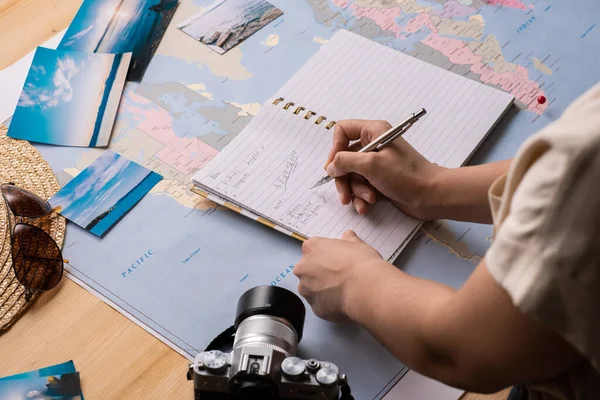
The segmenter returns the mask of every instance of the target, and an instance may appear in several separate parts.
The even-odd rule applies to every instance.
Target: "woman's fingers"
[[[356,151],[389,128],[390,125],[384,121],[357,120],[345,120],[339,121],[334,125],[333,142],[332,147],[325,163],[325,169],[333,161],[335,154],[341,151]],[[353,141],[359,141],[357,146],[349,148],[349,144]]]
[[[339,195],[340,201],[344,206],[350,203],[352,199],[352,192],[349,180],[347,176],[343,176],[339,178],[335,178],[335,184]]]
[[[350,186],[353,196],[361,199],[370,204],[374,204],[376,200],[376,192],[374,188],[362,177],[358,175],[353,174],[350,180]]]
[[[354,197],[352,201],[355,208],[357,212],[361,215],[365,215],[368,211],[371,205],[365,201],[358,197]]]

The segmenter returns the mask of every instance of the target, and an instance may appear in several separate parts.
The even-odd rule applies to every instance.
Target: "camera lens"
[[[283,353],[287,357],[296,355],[297,346],[302,336],[305,314],[305,308],[301,300],[294,293],[282,288],[270,286],[260,286],[252,289],[243,294],[239,299],[234,326],[236,330],[233,348],[252,347],[270,348]]]
[[[302,337],[306,311],[303,303],[297,295],[286,289],[274,286],[258,286],[247,291],[239,298],[234,326],[237,329],[242,321],[249,317],[257,315],[267,315],[283,319],[289,322],[293,327],[298,337],[298,343]]]

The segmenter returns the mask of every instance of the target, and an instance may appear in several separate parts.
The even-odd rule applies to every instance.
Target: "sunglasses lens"
[[[54,240],[45,232],[38,228],[31,225],[23,224],[17,224],[14,229],[12,245],[13,267],[16,277],[22,285],[30,289],[37,290],[49,290],[55,287],[60,281],[62,277],[63,267],[62,255],[60,249]]]
[[[23,217],[36,218],[44,216],[50,213],[51,208],[49,204],[31,192],[9,184],[2,184],[1,189],[2,193],[8,206],[14,215]]]

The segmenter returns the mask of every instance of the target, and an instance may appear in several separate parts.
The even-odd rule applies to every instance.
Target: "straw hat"
[[[18,186],[30,191],[45,199],[50,198],[60,187],[57,180],[48,164],[29,142],[10,138],[6,136],[8,130],[0,124],[0,183],[12,182]],[[7,210],[6,205],[0,195],[0,332],[4,331],[10,327],[39,294],[35,294],[31,300],[25,302],[24,289],[15,278],[10,251],[10,234],[7,219]],[[32,223],[47,232],[58,244],[62,248],[66,226],[64,218],[55,214],[49,218]]]

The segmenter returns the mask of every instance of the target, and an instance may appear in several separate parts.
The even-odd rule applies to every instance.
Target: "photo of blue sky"
[[[178,4],[178,0],[85,0],[60,43],[57,49],[98,53],[133,53],[128,80],[139,81],[142,77],[172,18]]]
[[[35,142],[66,146],[99,147],[108,145],[112,129],[120,101],[131,56],[130,54],[119,55],[82,53],[47,49],[39,47],[36,52],[17,106],[9,128],[8,136]]]
[[[79,374],[78,372],[65,374],[39,377],[30,377],[0,380],[0,399],[13,400],[49,400],[47,399],[83,400]]]
[[[89,166],[81,172],[56,193],[49,201],[52,207],[60,207],[58,211],[64,217],[96,235],[101,237],[153,188],[163,177],[132,161],[112,151],[107,150]]]

